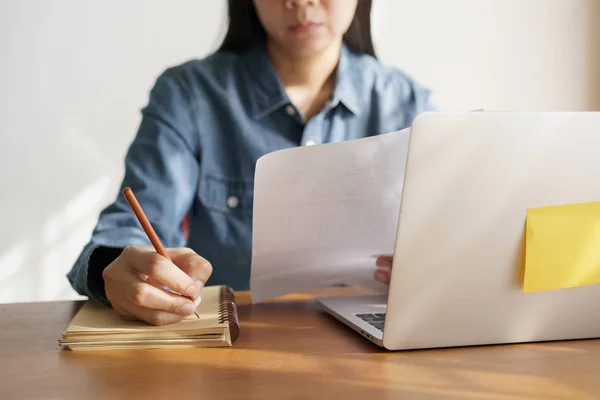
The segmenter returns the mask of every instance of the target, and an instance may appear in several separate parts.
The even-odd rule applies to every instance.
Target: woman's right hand
[[[132,246],[124,249],[120,256],[107,266],[103,272],[106,296],[115,310],[125,318],[142,320],[153,325],[163,325],[176,322],[194,313],[201,300],[199,293],[212,272],[212,265],[189,248],[172,248],[166,249],[171,261],[160,255],[151,247]],[[164,286],[179,294],[169,293]]]

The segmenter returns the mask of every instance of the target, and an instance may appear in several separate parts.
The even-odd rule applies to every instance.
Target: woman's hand
[[[199,294],[201,289],[212,273],[212,265],[189,248],[171,248],[166,250],[172,262],[155,252],[152,247],[132,246],[125,249],[120,256],[111,263],[103,272],[106,295],[115,310],[125,318],[142,320],[153,325],[162,325],[176,322],[194,313],[201,300]],[[165,287],[181,295],[170,293]]]
[[[376,270],[374,274],[374,279],[380,282],[385,284],[389,284],[390,282],[392,266],[393,256],[379,256],[376,260]]]

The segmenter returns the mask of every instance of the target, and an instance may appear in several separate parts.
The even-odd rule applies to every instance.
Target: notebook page
[[[226,326],[218,323],[218,315],[220,286],[209,286],[202,289],[201,295],[202,300],[197,310],[200,318],[199,319],[193,314],[180,322],[161,326],[153,326],[141,321],[132,321],[124,319],[113,309],[91,301],[86,302],[72,320],[68,330],[69,333],[88,332],[100,333],[123,332],[169,332],[205,329],[213,327]]]

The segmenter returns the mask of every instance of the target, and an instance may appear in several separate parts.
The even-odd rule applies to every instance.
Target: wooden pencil
[[[123,189],[123,193],[137,218],[155,249],[157,253],[166,258],[170,261],[172,261],[162,244],[158,236],[154,230],[150,222],[143,211],[132,190],[128,187]],[[196,310],[195,315],[200,318]]]

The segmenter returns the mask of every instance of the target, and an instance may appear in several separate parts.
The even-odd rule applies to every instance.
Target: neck
[[[316,54],[305,56],[291,54],[273,44],[269,40],[267,43],[267,51],[275,69],[284,87],[292,86],[321,87],[329,80],[333,77],[339,58],[341,47],[341,42],[332,45],[323,51]]]
[[[292,55],[267,41],[267,51],[275,70],[278,75],[289,98],[306,120],[310,119],[322,109],[332,93],[334,84],[336,68],[339,60],[341,45],[341,41],[317,54],[305,56]]]

